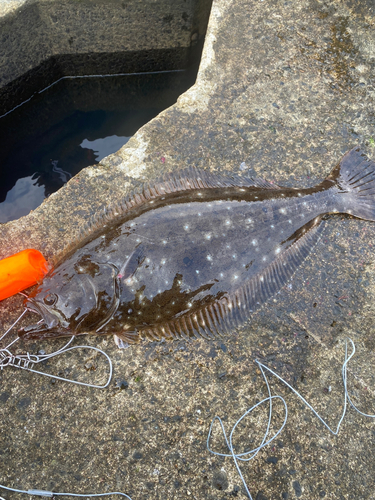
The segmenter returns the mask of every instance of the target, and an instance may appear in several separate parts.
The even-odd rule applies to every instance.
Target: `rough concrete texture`
[[[116,0],[66,0],[62,1],[46,0],[1,0],[0,5],[0,85],[2,86],[22,75],[50,57],[62,54],[103,53],[126,52],[165,49],[190,46],[192,33],[198,33],[204,30],[198,20],[204,21],[204,16],[199,16],[200,3],[194,0],[150,1],[127,0],[120,2]]]
[[[9,368],[1,373],[1,483],[19,488],[35,488],[80,492],[124,491],[134,499],[205,499],[244,498],[243,488],[231,459],[212,456],[206,449],[206,438],[212,418],[220,414],[228,432],[243,412],[266,395],[266,387],[254,362],[256,357],[275,369],[305,397],[335,429],[343,407],[343,390],[340,371],[344,356],[344,339],[350,335],[358,350],[348,369],[348,386],[355,402],[363,412],[375,413],[374,346],[373,326],[375,283],[373,248],[375,224],[338,215],[328,221],[326,233],[310,257],[287,286],[243,327],[221,342],[147,343],[118,352],[110,338],[91,338],[87,341],[106,350],[114,361],[114,377],[108,390],[80,388]],[[1,227],[1,257],[31,245],[51,257],[88,219],[110,201],[115,202],[137,185],[162,173],[189,166],[261,176],[287,186],[309,186],[324,178],[346,150],[359,143],[370,156],[375,157],[374,138],[374,33],[375,11],[373,1],[294,0],[215,0],[197,84],[174,105],[144,127],[118,153],[107,158],[98,166],[87,168],[27,217]],[[272,391],[285,397],[289,410],[287,426],[272,445],[263,449],[252,462],[240,465],[253,496],[257,499],[375,499],[373,449],[375,441],[375,423],[349,409],[338,436],[332,436],[294,395],[274,379],[270,379]],[[72,376],[100,377],[104,368],[97,356],[74,354],[49,363],[48,369]],[[266,425],[266,412],[260,411],[239,428],[234,440],[238,452],[259,445]],[[22,299],[15,297],[0,304],[2,329],[22,310]],[[218,451],[225,451],[222,437],[216,430],[212,446]],[[284,416],[281,404],[275,403],[274,430]],[[16,498],[16,494],[5,493],[6,500]],[[53,349],[58,344],[51,342],[46,348]],[[23,347],[38,350],[38,344]]]

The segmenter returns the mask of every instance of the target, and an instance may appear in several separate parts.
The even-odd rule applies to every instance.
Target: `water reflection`
[[[124,145],[127,143],[131,136],[127,137],[123,136],[112,135],[104,138],[99,138],[95,140],[91,141],[85,138],[80,145],[82,147],[93,151],[97,161],[101,160],[105,157],[117,151]]]
[[[31,176],[18,179],[16,183],[11,190],[8,191],[5,201],[0,204],[0,223],[4,223],[18,218],[27,214],[41,204],[45,197],[44,186],[42,185],[38,185],[38,178]]]
[[[59,189],[83,168],[97,163],[106,156],[119,150],[137,130],[163,110],[173,104],[181,93],[194,83],[196,72],[195,68],[194,71],[117,76],[108,78],[88,78],[60,81],[42,93],[37,94],[22,106],[0,119],[0,141],[2,145],[2,161],[0,167],[0,223],[16,219],[34,209],[47,197]]]

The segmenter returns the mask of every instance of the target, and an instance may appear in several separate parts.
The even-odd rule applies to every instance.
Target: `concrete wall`
[[[52,56],[60,54],[106,53],[163,49],[190,46],[192,36],[206,23],[200,24],[196,16],[197,4],[195,0],[152,1],[148,0],[115,1],[111,0],[101,1],[49,1],[12,2],[13,10],[6,4],[0,3],[0,85],[3,86]]]

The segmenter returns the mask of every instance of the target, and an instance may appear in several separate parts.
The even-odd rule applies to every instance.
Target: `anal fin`
[[[114,335],[114,340],[116,344],[119,348],[123,348],[126,347],[126,344],[134,344],[138,343],[141,339],[139,333],[136,331],[124,331],[126,332],[121,332]]]
[[[292,277],[298,268],[307,257],[319,240],[325,226],[325,222],[321,220],[315,220],[312,224],[311,228],[302,235],[288,249],[281,253],[279,257],[267,266],[263,271],[252,278],[229,296],[232,304],[232,315],[233,319],[240,318],[236,326],[242,323],[248,319],[253,311],[260,308],[264,303],[278,292]]]

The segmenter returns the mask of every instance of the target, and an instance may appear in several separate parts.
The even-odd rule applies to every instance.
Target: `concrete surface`
[[[48,0],[0,0],[0,116],[38,91],[65,75],[110,74],[121,72],[167,70],[185,68],[190,56],[190,49],[205,32],[211,0],[143,0],[66,0],[62,1]],[[165,53],[169,61],[160,60],[159,52]],[[121,65],[115,54],[120,54]],[[19,102],[13,102],[14,94]],[[155,68],[155,58],[159,63]]]
[[[245,498],[242,485],[231,459],[215,457],[206,451],[206,438],[212,418],[220,414],[228,432],[245,410],[266,396],[266,387],[254,362],[257,357],[283,375],[335,428],[342,411],[343,391],[340,372],[344,354],[343,340],[350,335],[358,351],[349,368],[348,383],[353,399],[362,411],[375,413],[373,328],[375,276],[373,251],[375,224],[337,215],[328,221],[326,233],[310,257],[286,287],[243,327],[221,342],[149,343],[118,352],[110,338],[91,338],[92,344],[104,348],[114,361],[114,378],[108,390],[97,390],[72,386],[9,368],[0,373],[0,400],[2,417],[0,483],[18,488],[81,492],[123,491],[134,499],[213,499]],[[190,166],[261,176],[288,186],[311,186],[325,177],[344,152],[358,143],[375,159],[374,104],[374,33],[375,11],[373,1],[335,0],[215,0],[197,83],[174,105],[142,128],[119,152],[104,159],[100,165],[87,168],[30,215],[0,228],[0,255],[4,257],[26,247],[36,247],[50,257],[110,200],[114,202],[145,179],[151,180],[161,173]],[[305,406],[283,386],[271,378],[272,392],[286,396],[289,414],[286,428],[272,445],[262,450],[252,462],[240,466],[254,499],[374,499],[374,466],[375,422],[349,410],[338,436],[330,435]],[[47,369],[71,376],[101,377],[105,367],[92,354],[73,355],[49,363]],[[240,452],[260,442],[267,415],[260,411],[239,430],[235,440]],[[23,303],[17,296],[0,304],[2,331],[19,314]],[[224,451],[223,440],[216,431],[214,441],[215,449]],[[275,427],[282,418],[282,407],[275,404]],[[3,493],[6,499],[16,498],[17,494]],[[36,343],[23,349],[41,349]],[[57,347],[52,341],[45,349]]]

